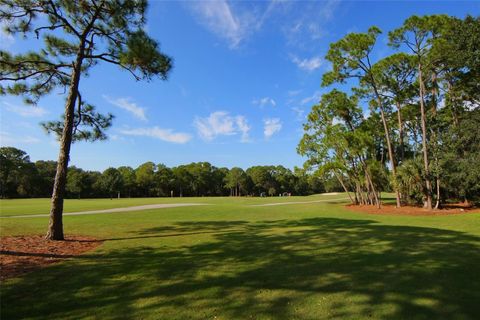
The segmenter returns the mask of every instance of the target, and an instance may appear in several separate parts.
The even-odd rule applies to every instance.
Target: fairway
[[[12,319],[243,319],[476,319],[480,311],[480,280],[478,276],[480,261],[480,214],[441,216],[382,216],[350,212],[343,208],[345,194],[302,197],[241,198],[171,198],[66,200],[66,212],[73,212],[165,203],[201,203],[209,205],[155,209],[119,213],[64,216],[65,235],[83,235],[105,240],[96,250],[2,283],[1,298],[1,319]],[[2,236],[46,233],[47,217],[0,218]],[[48,213],[49,199],[1,200],[1,215],[6,216]],[[291,205],[266,205],[287,202]]]

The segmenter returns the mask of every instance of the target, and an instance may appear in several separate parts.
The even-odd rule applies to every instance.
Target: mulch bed
[[[0,237],[0,280],[11,278],[50,264],[58,262],[68,258],[72,258],[97,247],[103,242],[90,237],[78,236],[69,236],[63,241],[56,241],[46,240],[43,235],[35,235],[32,236]]]
[[[349,210],[357,212],[372,214],[387,215],[399,215],[422,216],[430,216],[453,215],[463,214],[480,213],[480,209],[467,206],[461,204],[447,205],[440,209],[435,210],[428,210],[421,207],[407,206],[403,206],[399,208],[396,208],[395,205],[387,204],[383,204],[379,210],[376,206],[364,205],[350,205],[352,204],[344,206]]]

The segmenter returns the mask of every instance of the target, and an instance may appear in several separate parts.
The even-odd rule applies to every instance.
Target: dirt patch
[[[46,240],[43,235],[31,236],[4,237],[0,238],[0,280],[2,280],[18,276],[44,266],[61,261],[68,258],[72,258],[95,248],[103,242],[94,238],[79,236],[71,236],[63,241],[56,241]]]
[[[429,216],[452,215],[463,214],[480,213],[480,208],[464,207],[459,207],[456,205],[452,205],[445,207],[441,209],[433,210],[428,210],[421,207],[408,206],[404,206],[397,208],[393,205],[383,205],[379,210],[376,206],[364,205],[350,205],[345,206],[348,210],[365,213],[371,214],[390,215],[399,215],[422,216]]]

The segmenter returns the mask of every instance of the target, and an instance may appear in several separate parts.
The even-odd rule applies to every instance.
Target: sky
[[[375,61],[394,52],[388,47],[387,32],[400,26],[410,15],[438,14],[442,13],[462,17],[467,14],[478,15],[480,11],[480,1],[291,1],[269,0],[252,2],[219,0],[215,1],[150,1],[146,29],[150,36],[159,42],[162,51],[174,59],[174,66],[167,81],[137,82],[129,74],[112,65],[102,64],[95,66],[88,77],[82,78],[80,86],[83,98],[103,113],[115,114],[113,126],[107,131],[108,140],[91,143],[77,142],[72,147],[70,164],[84,169],[102,171],[107,168],[127,165],[135,168],[148,160],[171,167],[192,162],[207,161],[218,167],[237,167],[247,168],[254,165],[281,165],[290,168],[303,165],[304,159],[295,152],[303,133],[303,124],[309,111],[323,93],[330,91],[333,87],[324,88],[320,86],[322,74],[330,69],[330,64],[324,59],[330,43],[338,40],[350,32],[365,32],[373,24],[383,30],[373,53]],[[38,124],[43,121],[57,120],[63,111],[65,95],[62,91],[57,91],[42,99],[37,106],[24,105],[20,97],[0,96],[0,146],[12,146],[27,152],[32,160],[57,160],[59,146],[54,137],[46,134]],[[41,46],[41,40],[16,38],[0,32],[0,49],[16,53]]]

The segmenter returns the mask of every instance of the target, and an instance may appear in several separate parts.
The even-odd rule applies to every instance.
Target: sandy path
[[[156,204],[136,206],[128,207],[99,210],[88,211],[76,212],[63,213],[63,216],[80,215],[98,214],[115,213],[122,212],[139,211],[153,209],[171,208],[175,207],[196,206],[207,205],[209,204],[195,203],[174,203],[172,204]],[[1,218],[19,218],[42,217],[48,217],[50,214],[35,214],[31,215],[24,215],[6,216]]]
[[[269,206],[278,206],[282,205],[301,204],[317,203],[322,202],[334,202],[338,201],[349,200],[349,198],[338,198],[334,199],[317,200],[311,201],[299,201],[285,202],[271,203],[265,204],[249,205],[252,206],[258,207]]]

